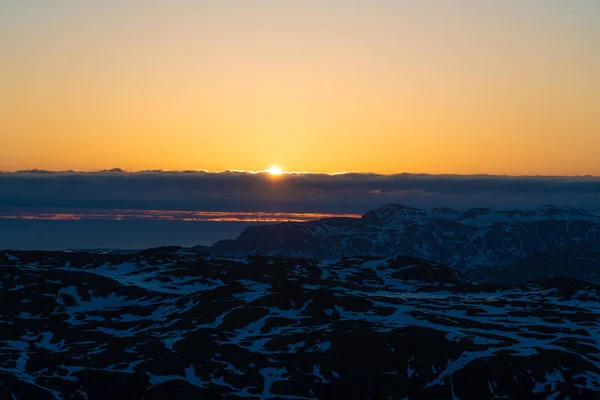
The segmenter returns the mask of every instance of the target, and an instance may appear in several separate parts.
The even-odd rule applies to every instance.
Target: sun
[[[276,166],[272,166],[266,171],[270,174],[276,176],[281,175],[283,174],[283,170],[280,167]]]

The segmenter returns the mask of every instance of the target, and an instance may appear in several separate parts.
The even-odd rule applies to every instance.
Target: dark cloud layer
[[[397,203],[426,208],[440,206],[459,208],[482,207],[505,208],[531,208],[546,204],[552,204],[596,209],[600,208],[600,178],[588,176],[578,177],[521,177],[474,175],[441,175],[407,174],[386,175],[351,173],[334,175],[320,174],[289,174],[276,179],[266,174],[238,172],[213,173],[192,171],[176,172],[152,171],[129,173],[119,170],[112,170],[92,173],[32,171],[0,173],[0,208],[23,207],[110,208],[233,211],[360,212],[389,203]]]

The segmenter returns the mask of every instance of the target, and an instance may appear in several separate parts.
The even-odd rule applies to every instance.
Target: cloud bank
[[[408,174],[383,175],[362,173],[326,174],[286,174],[280,177],[273,177],[268,174],[231,171],[212,173],[201,171],[184,171],[180,172],[150,171],[129,173],[117,169],[100,172],[73,172],[25,171],[0,173],[0,206],[6,209],[18,207],[95,208],[232,211],[310,212],[363,213],[370,209],[389,203],[400,203],[411,206],[426,208],[442,206],[463,209],[474,207],[509,208],[534,208],[545,204],[600,209],[600,177],[585,176],[577,177],[545,177],[539,176],[523,177],[476,175],[442,175]]]

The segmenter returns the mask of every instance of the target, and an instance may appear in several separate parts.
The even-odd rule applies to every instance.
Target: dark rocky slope
[[[156,249],[133,254],[110,254],[27,252],[0,252],[0,398],[31,399],[183,398],[374,399],[439,399],[546,398],[597,399],[600,395],[600,286],[571,279],[551,279],[512,285],[475,284],[455,270],[433,262],[402,257],[386,260],[355,258],[332,262],[264,257],[224,258],[176,249]]]

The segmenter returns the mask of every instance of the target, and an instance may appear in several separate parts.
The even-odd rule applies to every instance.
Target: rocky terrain
[[[585,246],[567,245],[542,251],[528,256],[512,265],[502,266],[483,267],[464,271],[468,276],[480,282],[512,283],[549,278],[557,278],[568,277],[600,284],[600,250],[591,249]]]
[[[600,216],[585,210],[548,206],[531,211],[496,211],[482,208],[460,211],[444,208],[425,210],[392,204],[369,212],[359,219],[345,218],[331,218],[302,223],[286,223],[248,228],[235,240],[220,241],[210,247],[197,246],[197,251],[226,256],[258,255],[311,258],[325,260],[359,256],[389,257],[406,256],[436,261],[462,271],[472,270],[481,277],[476,269],[501,269],[513,267],[512,271],[520,271],[524,260],[533,259],[539,260],[548,256],[547,252],[565,248],[576,249],[563,254],[561,263],[567,263],[577,270],[571,275],[571,268],[556,269],[554,276],[564,276],[578,278],[586,274],[581,272],[580,259],[589,253],[600,253]],[[531,277],[537,278],[544,277],[539,272]]]
[[[331,262],[261,256],[221,257],[178,248],[161,248],[129,254],[0,251],[0,399],[153,399],[157,398],[354,399],[596,399],[600,397],[600,285],[572,279],[549,279],[502,285],[475,283],[454,269],[434,262],[404,257],[383,259],[356,257]],[[565,220],[551,223],[561,229],[594,231],[594,223]],[[346,231],[353,222],[340,221],[340,232]],[[364,232],[384,230],[365,223]],[[485,234],[472,240],[492,241]],[[510,229],[525,232],[519,222]]]

